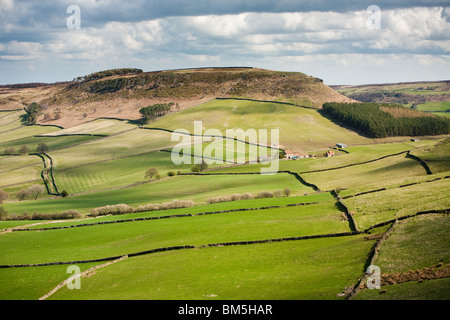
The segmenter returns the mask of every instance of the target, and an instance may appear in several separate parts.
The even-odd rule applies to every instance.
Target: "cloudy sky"
[[[0,0],[0,84],[67,81],[79,76],[106,69],[126,67],[140,68],[145,71],[212,66],[250,66],[283,71],[298,71],[324,79],[325,84],[360,84],[428,80],[448,80],[450,76],[450,1],[430,0],[356,0],[352,1],[306,0],[139,0],[129,1],[107,0],[22,0]],[[78,6],[79,13],[67,9],[71,6]],[[379,11],[367,10],[372,5],[378,6]]]

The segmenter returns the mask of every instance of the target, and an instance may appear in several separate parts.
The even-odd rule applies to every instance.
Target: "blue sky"
[[[140,68],[145,71],[212,66],[250,66],[283,71],[299,71],[323,79],[326,84],[357,84],[433,80],[448,80],[450,73],[450,2],[434,0],[348,1],[256,0],[182,0],[148,1],[88,0],[38,1],[0,0],[0,84],[67,81],[79,76],[106,69],[127,67]],[[72,5],[80,7],[80,29],[69,29],[67,8]],[[380,7],[379,15],[366,11],[371,4]],[[379,28],[374,28],[372,22],[379,17]]]

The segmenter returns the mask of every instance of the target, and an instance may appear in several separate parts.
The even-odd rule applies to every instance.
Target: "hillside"
[[[287,102],[310,107],[319,107],[325,102],[344,102],[350,100],[322,83],[322,80],[297,72],[281,72],[252,68],[202,68],[151,72],[139,72],[126,74],[110,75],[106,71],[75,79],[70,82],[54,84],[36,84],[4,86],[0,87],[0,110],[18,109],[35,101],[44,106],[45,110],[38,119],[38,123],[68,127],[104,116],[125,119],[139,119],[139,108],[156,103],[174,102],[173,112],[190,107],[218,98],[237,97],[261,100],[273,100]]]
[[[327,116],[327,105],[343,105],[339,116],[351,106],[341,102],[322,103],[328,100],[346,100],[317,79],[298,73],[285,73],[249,68],[183,70],[145,73],[135,69],[97,72],[66,83],[1,86],[0,140],[0,300],[72,299],[113,300],[137,299],[152,300],[287,300],[398,299],[403,297],[415,299],[448,299],[450,295],[450,245],[448,229],[450,222],[450,179],[450,134],[422,136],[418,139],[406,136],[371,138],[359,134]],[[360,125],[373,120],[387,120],[373,129],[385,128],[407,134],[402,118],[421,119],[422,112],[396,107],[354,103],[348,115]],[[152,118],[149,122],[122,120],[140,118],[139,109],[152,103],[163,103],[174,102],[171,113]],[[272,133],[253,142],[251,135],[237,138],[225,137],[227,129],[279,129],[279,142]],[[277,159],[284,156],[277,147],[299,153],[302,157],[271,162],[254,161],[255,151],[264,158],[273,150]],[[370,265],[380,267],[381,289],[370,290],[366,271]],[[74,289],[68,286],[68,269],[79,266],[81,286]],[[40,110],[33,100],[45,107],[36,124],[30,124]],[[194,121],[202,121],[202,132],[195,132]],[[427,114],[423,121],[431,119],[446,122],[443,118]],[[193,164],[198,159],[217,160],[211,163]],[[188,162],[175,162],[181,152]]]
[[[352,99],[362,102],[391,103],[396,103],[404,105],[405,107],[427,112],[433,113],[440,116],[450,116],[450,81],[435,81],[431,82],[415,82],[395,83],[379,84],[357,85],[348,85],[332,86],[333,89],[346,96]]]

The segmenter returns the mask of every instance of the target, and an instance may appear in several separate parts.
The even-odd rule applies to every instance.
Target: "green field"
[[[271,136],[270,129],[279,129],[279,139],[280,147],[286,149],[293,149],[301,151],[306,151],[333,146],[339,141],[346,141],[348,145],[355,144],[371,143],[371,140],[360,136],[353,132],[340,127],[322,116],[315,110],[307,109],[299,107],[274,103],[265,103],[250,101],[232,100],[216,100],[172,114],[147,125],[147,127],[174,130],[184,129],[194,134],[194,121],[201,121],[203,130],[216,129],[226,136],[226,129],[241,129],[245,131],[249,129],[266,129],[269,142]],[[212,118],[210,114],[216,115]]]
[[[410,269],[428,267],[450,259],[448,244],[448,215],[440,213],[409,217],[421,211],[450,209],[448,137],[424,137],[418,142],[412,142],[410,137],[378,140],[365,138],[326,119],[316,110],[275,103],[230,99],[216,100],[164,116],[142,128],[130,122],[103,118],[65,129],[36,126],[22,126],[19,118],[23,111],[0,113],[0,150],[13,147],[17,152],[24,144],[31,148],[27,154],[0,155],[0,188],[10,195],[0,206],[7,211],[6,218],[25,213],[59,213],[74,209],[82,215],[78,219],[48,221],[26,220],[0,220],[0,266],[57,262],[70,263],[65,265],[0,268],[0,300],[34,300],[46,294],[69,276],[66,271],[70,264],[78,265],[83,271],[125,255],[129,257],[94,271],[81,279],[81,290],[70,290],[64,286],[48,299],[104,300],[115,299],[271,299],[344,300],[364,273],[371,250],[390,225],[370,228],[394,219],[407,217],[395,226],[387,241],[382,244],[376,262],[385,272],[403,272]],[[280,148],[313,154],[317,157],[297,160],[281,160],[272,175],[259,174],[268,164],[242,164],[222,163],[210,164],[204,172],[192,174],[193,163],[177,165],[172,162],[171,151],[182,139],[172,137],[172,130],[186,129],[193,133],[193,121],[203,121],[203,130],[215,128],[225,135],[226,129],[280,129]],[[448,278],[420,283],[406,283],[389,286],[385,295],[376,290],[361,290],[354,299],[449,299]],[[198,141],[184,134],[183,147],[191,162],[206,152],[214,158],[230,151],[234,162],[249,161],[250,149],[247,143],[233,141],[234,150],[221,139]],[[45,162],[60,192],[65,189],[70,196],[42,194],[35,200],[18,201],[17,192],[34,184],[45,185],[42,176],[44,161],[33,152],[41,141],[48,145]],[[93,208],[123,203],[134,208],[134,213],[88,217]],[[174,200],[191,200],[193,206],[143,212],[137,210],[140,205],[169,203]],[[340,142],[349,146],[326,159],[322,154]],[[152,167],[158,169],[159,179],[145,180],[145,171]],[[275,145],[269,140],[256,148],[260,156]],[[175,246],[192,247],[153,253],[146,251]],[[339,203],[334,190],[342,197]],[[222,202],[212,203],[219,196]],[[429,175],[423,163],[432,171]],[[418,158],[407,157],[408,152]]]

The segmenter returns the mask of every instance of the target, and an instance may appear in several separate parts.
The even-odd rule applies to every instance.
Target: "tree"
[[[41,142],[36,149],[36,152],[39,153],[46,153],[49,149],[47,145],[45,143]]]
[[[193,167],[191,169],[192,172],[200,172],[208,169],[208,165],[203,159],[201,164],[197,164]]]
[[[6,200],[9,198],[9,193],[1,189],[0,190],[0,203],[4,203],[2,202]]]
[[[144,123],[148,123],[150,121],[154,120],[159,117],[163,116],[168,113],[173,105],[172,101],[171,103],[167,104],[156,104],[141,108],[139,111],[141,113],[142,119]]]
[[[204,161],[206,160],[202,160],[202,163],[200,165],[200,171],[203,171],[208,169],[208,164]]]
[[[24,155],[25,154],[29,153],[30,150],[28,146],[27,145],[23,145],[19,150],[20,154]]]
[[[153,168],[149,168],[146,172],[145,175],[145,179],[150,180],[154,177],[158,175],[159,175],[158,170],[156,168],[152,167]]]
[[[70,194],[66,191],[68,190],[64,190],[61,192],[61,196],[64,197],[66,197]]]
[[[4,151],[4,155],[10,155],[14,154],[15,150],[13,147],[8,147],[10,148],[6,148]]]
[[[287,197],[289,197],[289,196],[291,192],[292,191],[288,188],[286,188],[283,190],[283,194]]]
[[[27,125],[37,124],[36,123],[37,117],[38,117],[42,109],[42,108],[38,103],[34,102],[33,102],[25,108],[25,110],[27,113],[25,116],[25,121]]]
[[[28,197],[29,193],[28,194],[28,189],[21,189],[16,195],[16,196],[19,200],[20,201],[21,201]]]
[[[40,185],[33,185],[27,189],[28,191],[28,193],[32,198],[33,196],[35,201],[37,199],[39,195],[43,194],[45,191],[44,187]]]
[[[7,215],[7,211],[2,207],[0,207],[0,220],[4,220],[4,217],[5,219]]]

